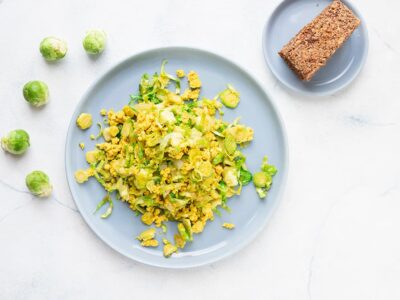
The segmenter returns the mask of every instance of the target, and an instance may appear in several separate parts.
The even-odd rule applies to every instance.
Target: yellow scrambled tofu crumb
[[[124,112],[125,116],[129,117],[133,117],[135,115],[135,111],[129,106],[125,105],[122,110]]]
[[[116,126],[111,126],[109,130],[111,131],[109,132],[111,137],[115,137],[119,132],[119,128]]]
[[[193,232],[195,233],[199,233],[203,231],[206,221],[206,220],[204,221],[197,221],[192,227]]]
[[[166,244],[165,246],[164,244],[163,253],[165,257],[167,257],[171,256],[173,253],[177,252],[177,247],[171,244]]]
[[[94,134],[90,134],[90,138],[91,140],[95,140],[96,138]]]
[[[107,110],[103,108],[103,109],[100,110],[100,114],[103,116],[106,116],[107,112]]]
[[[201,83],[200,79],[198,75],[195,71],[190,71],[188,74],[188,79],[190,88],[195,89],[197,89],[201,87]]]
[[[190,90],[192,89],[186,89],[182,95],[181,98],[184,100],[197,100],[199,97],[200,93],[200,89],[196,89]]]
[[[151,228],[142,232],[137,238],[140,241],[144,241],[153,240],[156,234],[156,230],[155,228]]]
[[[85,145],[82,141],[80,144],[79,142],[79,146],[83,151],[85,147]]]
[[[222,226],[223,227],[227,229],[234,229],[235,227],[235,225],[231,223],[223,223]]]
[[[179,234],[175,234],[174,237],[175,245],[179,248],[184,248],[186,243],[186,242],[183,237]]]
[[[179,70],[176,70],[176,74],[179,78],[183,78],[185,75],[185,74],[184,70],[180,69],[177,69]]]
[[[195,233],[199,233],[203,231],[205,223],[207,222],[203,221],[205,222],[201,221],[197,221],[192,227],[193,232]]]
[[[92,123],[92,118],[91,114],[85,113],[81,113],[78,117],[76,121],[77,125],[80,129],[85,130],[91,127]]]
[[[141,218],[142,222],[147,225],[151,225],[154,221],[154,217],[151,212],[147,212],[143,214]]]
[[[149,240],[146,240],[141,242],[141,246],[146,247],[157,247],[159,244],[157,240],[153,239]]]

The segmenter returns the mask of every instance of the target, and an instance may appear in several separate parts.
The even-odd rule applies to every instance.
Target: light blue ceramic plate
[[[328,62],[326,66],[320,69],[315,75],[311,81],[307,82],[301,81],[286,64],[278,54],[279,50],[293,37],[297,34],[300,29],[308,23],[315,17],[327,6],[333,1],[330,0],[285,0],[274,10],[265,27],[262,40],[264,55],[267,63],[272,72],[283,85],[295,91],[303,94],[320,96],[333,94],[344,88],[354,80],[361,70],[367,57],[368,51],[368,36],[365,22],[359,12],[352,4],[347,1],[341,1],[346,5],[361,19],[361,24],[353,33],[349,39],[334,55]]]
[[[284,186],[287,169],[287,149],[286,138],[281,119],[270,97],[254,79],[240,67],[224,58],[202,50],[177,47],[151,50],[130,57],[113,68],[92,85],[82,99],[72,117],[66,141],[66,171],[71,193],[82,216],[95,233],[107,244],[120,253],[134,260],[150,265],[169,268],[184,268],[198,266],[214,262],[236,252],[250,242],[263,228],[277,205]],[[228,82],[241,92],[241,101],[237,109],[233,110],[226,109],[225,119],[232,120],[241,115],[243,123],[255,129],[255,140],[244,151],[248,158],[247,165],[252,172],[258,171],[264,155],[268,154],[271,163],[277,166],[279,171],[274,180],[273,186],[267,199],[260,201],[252,185],[245,186],[241,196],[230,199],[228,203],[232,210],[230,214],[225,212],[207,225],[203,233],[196,235],[194,241],[177,254],[167,259],[163,257],[162,246],[155,248],[142,248],[134,237],[147,228],[127,205],[119,201],[114,201],[115,205],[112,215],[107,219],[100,219],[100,213],[93,214],[97,204],[105,194],[101,186],[93,179],[81,185],[76,183],[73,175],[75,170],[87,167],[82,150],[77,146],[81,142],[85,142],[87,151],[95,146],[95,142],[90,140],[89,135],[98,131],[95,125],[87,131],[80,131],[75,124],[76,117],[82,112],[89,112],[94,116],[94,123],[102,120],[99,114],[101,108],[120,110],[129,100],[129,94],[136,93],[140,76],[146,72],[151,74],[158,71],[163,59],[168,59],[167,70],[172,73],[179,68],[198,71],[203,84],[202,95],[212,97],[225,88]],[[167,238],[173,241],[173,235],[176,231],[176,224],[169,223]],[[233,222],[237,227],[231,231],[221,228],[222,222]]]

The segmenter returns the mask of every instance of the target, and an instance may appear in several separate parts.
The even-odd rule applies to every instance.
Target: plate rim
[[[259,80],[253,77],[245,68],[220,54],[196,47],[178,46],[167,46],[165,47],[158,47],[140,51],[132,54],[120,60],[107,69],[92,81],[80,98],[71,116],[67,131],[64,150],[65,166],[65,174],[67,181],[70,194],[77,208],[80,215],[92,232],[106,245],[121,255],[131,260],[148,266],[166,269],[184,269],[195,268],[211,264],[224,259],[232,255],[237,253],[245,247],[249,245],[264,228],[276,210],[282,199],[285,191],[289,170],[289,159],[288,138],[284,121],[270,93],[265,90]],[[114,71],[122,66],[129,61],[146,54],[163,51],[172,51],[174,50],[195,52],[213,56],[237,68],[252,80],[260,89],[266,97],[272,109],[275,114],[282,132],[283,156],[283,170],[279,172],[282,174],[282,180],[277,193],[275,204],[271,206],[269,217],[263,220],[258,228],[250,234],[240,243],[234,248],[207,260],[199,260],[189,264],[181,265],[176,265],[169,263],[163,264],[132,256],[126,253],[119,247],[110,241],[99,231],[91,223],[88,216],[82,213],[82,209],[76,199],[74,191],[72,187],[73,181],[69,174],[73,174],[70,166],[69,151],[71,140],[72,130],[75,125],[74,117],[80,112],[81,108],[88,96],[98,83],[102,81]]]
[[[317,92],[304,89],[298,88],[289,83],[284,77],[282,77],[278,71],[276,71],[271,62],[268,55],[269,52],[266,45],[268,36],[267,32],[271,25],[271,23],[277,12],[280,7],[289,2],[300,1],[309,1],[307,0],[284,0],[279,3],[275,7],[272,12],[269,16],[264,26],[262,33],[262,43],[263,55],[269,69],[276,79],[285,87],[290,90],[300,94],[304,96],[311,96],[315,97],[322,96],[329,96],[339,92],[343,90],[347,87],[357,78],[361,71],[364,67],[369,53],[369,36],[367,26],[365,20],[358,9],[354,4],[347,0],[341,0],[344,4],[354,11],[357,17],[361,20],[361,24],[359,28],[362,29],[365,39],[365,45],[362,58],[360,63],[357,67],[355,72],[351,75],[347,81],[338,87],[324,91]]]

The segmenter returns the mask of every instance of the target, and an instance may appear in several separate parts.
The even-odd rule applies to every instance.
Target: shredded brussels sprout
[[[266,155],[263,159],[262,165],[261,167],[261,171],[254,174],[253,178],[253,182],[256,188],[256,190],[260,198],[262,199],[266,197],[271,187],[272,183],[273,176],[277,173],[277,170],[275,166],[268,164],[268,158]]]
[[[93,212],[95,213],[106,204],[108,203],[109,204],[106,210],[101,216],[101,218],[107,218],[111,215],[113,208],[113,202],[109,194],[108,194],[101,200],[103,201],[99,202],[97,206],[95,211]]]
[[[219,96],[221,100],[221,101],[226,107],[231,108],[235,108],[238,106],[240,99],[240,95],[238,91],[231,85],[228,85],[228,88],[222,92],[221,92]]]

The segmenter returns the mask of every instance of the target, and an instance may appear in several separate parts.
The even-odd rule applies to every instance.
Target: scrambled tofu
[[[156,230],[155,228],[151,228],[142,232],[137,238],[140,241],[146,241],[154,239],[154,238],[156,234]]]
[[[77,182],[82,183],[92,176],[101,184],[107,193],[116,192],[121,201],[127,202],[130,208],[139,214],[143,223],[150,226],[162,227],[166,221],[177,221],[178,232],[174,238],[175,246],[164,239],[164,255],[168,257],[193,240],[193,235],[202,232],[208,221],[214,219],[214,213],[218,207],[227,208],[226,202],[228,198],[240,193],[241,187],[252,180],[243,181],[243,175],[247,170],[243,153],[237,147],[253,140],[253,130],[236,121],[229,123],[217,116],[223,105],[216,99],[198,99],[202,83],[197,73],[193,71],[188,72],[189,89],[182,94],[179,93],[180,81],[166,73],[163,65],[160,73],[151,77],[145,73],[140,82],[138,95],[134,95],[130,104],[117,111],[101,111],[101,115],[107,115],[107,125],[101,132],[104,141],[97,144],[96,148],[85,153],[89,168],[76,171],[75,176]],[[156,230],[152,228],[141,233],[137,238],[144,247],[158,247],[158,242],[155,238]],[[91,125],[92,121],[90,114],[82,114],[77,121],[78,126],[83,129]],[[176,86],[175,92],[166,88],[171,84]]]
[[[149,240],[143,241],[141,243],[141,246],[146,247],[157,247],[159,244],[157,240],[153,239]]]
[[[179,248],[184,248],[186,244],[186,242],[184,238],[179,234],[175,234],[174,237],[175,245]]]
[[[223,223],[222,226],[223,227],[227,229],[231,229],[230,230],[235,228],[235,225],[231,223]]]
[[[192,89],[199,89],[201,87],[201,83],[200,79],[198,75],[195,71],[189,71],[187,78],[188,76],[189,87]]]
[[[156,229],[152,228],[149,229],[144,231],[136,238],[141,242],[141,244],[142,246],[147,247],[156,247],[158,246],[158,242],[155,238],[156,233]]]
[[[177,247],[171,244],[166,244],[163,249],[163,253],[165,257],[170,257],[173,253],[177,252]]]
[[[185,74],[184,70],[180,69],[179,69],[175,71],[177,72],[176,73],[177,77],[182,78],[186,75]]]
[[[197,100],[199,97],[200,93],[200,89],[186,89],[182,95],[181,98],[184,100]]]

